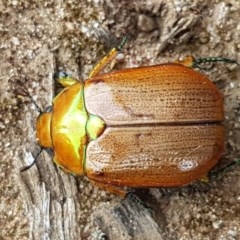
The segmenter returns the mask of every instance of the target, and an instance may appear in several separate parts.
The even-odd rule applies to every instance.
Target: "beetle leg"
[[[214,57],[198,58],[196,59],[192,56],[188,56],[181,60],[175,61],[175,63],[178,63],[187,67],[192,68],[199,68],[201,69],[200,65],[206,63],[222,62],[226,63],[230,63],[239,65],[237,61],[232,59],[218,57]]]
[[[122,198],[123,198],[127,195],[128,191],[116,186],[103,183],[98,182],[91,180],[90,181],[91,183],[99,188],[103,189],[104,190],[119,196]]]
[[[193,56],[188,56],[186,57],[182,60],[178,60],[173,63],[177,63],[185,66],[191,68],[193,67],[194,61],[195,60]]]
[[[237,160],[234,160],[224,167],[219,170],[214,172],[210,172],[210,173],[203,176],[199,179],[200,181],[205,182],[209,182],[209,178],[216,178],[223,174],[224,174],[228,172],[235,167],[239,165],[240,165],[240,159],[235,159]]]
[[[202,183],[203,182],[208,183],[209,182],[209,178],[208,173],[204,175],[199,179]]]
[[[127,38],[125,36],[122,41],[119,45],[119,46],[112,48],[108,54],[99,61],[92,70],[89,75],[89,78],[93,77],[99,74],[107,65],[108,64],[115,58],[119,51],[121,51],[123,47],[126,42]]]
[[[73,85],[75,84],[80,82],[74,78],[70,75],[67,74],[63,72],[60,72],[58,75],[57,81],[64,87],[68,87]]]
[[[194,59],[193,57],[193,61],[192,66],[194,68],[201,68],[200,65],[201,64],[207,63],[222,62],[226,63],[235,64],[239,65],[237,61],[232,59],[225,58],[219,57],[207,57],[205,58],[200,58]]]
[[[211,172],[210,175],[211,178],[216,178],[225,173],[228,172],[235,167],[239,165],[240,165],[240,159],[235,159],[237,160],[234,160],[227,165],[221,169],[215,172]]]

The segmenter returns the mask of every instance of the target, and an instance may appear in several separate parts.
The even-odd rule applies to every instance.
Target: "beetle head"
[[[37,140],[39,145],[43,148],[52,148],[52,144],[50,128],[52,113],[52,107],[48,107],[45,111],[39,115],[37,119],[36,130]]]

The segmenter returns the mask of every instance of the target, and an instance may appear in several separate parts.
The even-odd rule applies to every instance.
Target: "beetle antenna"
[[[31,168],[35,163],[41,153],[43,149],[44,148],[40,148],[37,154],[36,155],[35,157],[34,155],[34,159],[32,163],[28,165],[21,168],[20,171],[21,172],[23,172]]]
[[[43,112],[42,110],[33,98],[29,92],[26,86],[24,85],[22,85],[21,90],[22,90],[21,95],[26,96],[30,99],[31,102],[35,107],[40,114]]]

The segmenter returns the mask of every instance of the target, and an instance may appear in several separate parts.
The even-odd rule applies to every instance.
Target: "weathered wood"
[[[96,209],[92,215],[94,225],[100,229],[108,239],[127,239],[146,240],[144,239],[159,240],[165,239],[165,233],[166,225],[159,226],[154,219],[152,215],[152,210],[147,206],[146,206],[136,198],[132,196],[128,197],[116,205],[110,206],[106,203],[100,205],[98,209]],[[160,217],[164,219],[163,213]]]

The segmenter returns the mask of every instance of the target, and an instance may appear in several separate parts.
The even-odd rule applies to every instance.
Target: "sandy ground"
[[[125,1],[121,0],[69,1],[52,0],[46,1],[13,1],[0,1],[0,49],[1,53],[0,116],[1,149],[0,156],[0,239],[149,239],[240,239],[240,167],[236,167],[229,172],[207,183],[198,182],[182,188],[166,189],[150,189],[139,193],[151,210],[147,211],[144,205],[133,204],[131,199],[122,200],[93,186],[85,178],[72,176],[61,171],[52,162],[45,152],[34,167],[27,172],[20,174],[18,169],[32,161],[32,154],[36,153],[38,148],[35,138],[35,123],[38,113],[27,99],[16,94],[21,84],[25,85],[42,109],[50,105],[53,97],[59,89],[54,80],[54,74],[58,71],[63,70],[79,79],[85,79],[96,62],[127,33],[130,38],[114,65],[114,69],[130,67],[144,66],[173,61],[190,54],[196,57],[222,56],[240,61],[240,1],[183,1],[179,0],[167,1]],[[235,64],[220,64],[207,65],[204,72],[217,85],[225,97],[226,133],[226,141],[224,154],[215,170],[240,157],[240,67]]]

